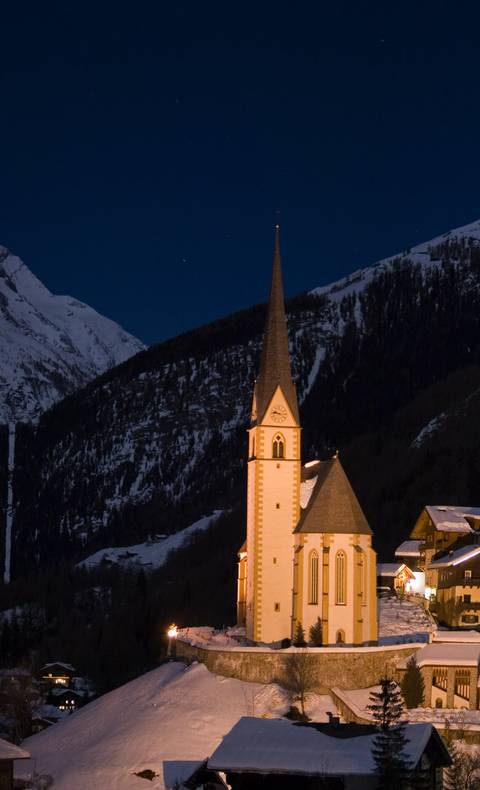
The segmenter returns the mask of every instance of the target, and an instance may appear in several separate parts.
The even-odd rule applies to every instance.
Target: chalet
[[[385,588],[388,587],[393,592],[400,594],[411,592],[411,586],[415,581],[415,577],[413,571],[404,563],[377,563],[377,587]]]
[[[408,540],[399,545],[395,552],[395,557],[397,561],[406,564],[413,573],[414,578],[410,583],[410,592],[414,594],[424,595],[425,585],[425,575],[422,560],[422,556],[421,547],[422,541],[418,539],[416,540]]]
[[[226,781],[233,790],[282,790],[293,786],[298,790],[309,790],[319,787],[321,782],[333,790],[367,790],[379,786],[371,751],[377,730],[374,725],[340,724],[333,721],[328,724],[300,724],[282,720],[243,717],[235,724],[208,761],[208,769],[226,775]],[[452,763],[448,751],[432,724],[406,724],[405,734],[408,741],[404,751],[415,772],[422,772],[422,787],[434,789],[441,786],[441,770]]]
[[[30,759],[30,753],[5,740],[0,739],[0,790],[13,790],[14,784],[14,760]]]
[[[451,641],[429,644],[415,653],[415,659],[425,683],[425,691],[423,707],[431,708],[468,709],[474,710],[479,708],[479,693],[478,689],[480,656],[480,642]],[[407,668],[407,660],[398,663],[397,670],[397,679],[400,683]]]
[[[61,686],[68,687],[76,673],[75,669],[71,664],[60,662],[52,662],[41,667],[36,678],[48,687]]]
[[[438,569],[430,566],[433,560],[440,552],[447,552],[458,546],[469,544],[475,544],[480,538],[480,508],[455,506],[427,505],[422,511],[410,535],[411,540],[420,541],[419,547],[418,570],[425,572],[425,597],[429,599],[436,596],[438,578]],[[396,554],[402,549],[403,543],[397,550]]]
[[[52,689],[47,700],[61,711],[72,712],[82,706],[86,701],[84,695],[70,688],[62,688],[58,687]]]
[[[433,560],[428,567],[429,571],[435,571],[437,578],[436,602],[435,609],[439,620],[452,627],[469,627],[478,625],[480,620],[480,545],[467,545],[447,553]]]

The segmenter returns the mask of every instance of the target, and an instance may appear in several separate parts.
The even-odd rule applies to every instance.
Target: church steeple
[[[279,226],[275,226],[275,237],[272,278],[260,364],[259,374],[255,386],[253,417],[259,424],[263,419],[274,394],[279,385],[296,422],[299,422],[298,404],[295,387],[291,375],[288,342],[288,334],[285,313],[281,266]]]

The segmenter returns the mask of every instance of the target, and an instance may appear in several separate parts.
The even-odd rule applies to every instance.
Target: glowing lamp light
[[[168,629],[167,634],[169,638],[170,639],[175,639],[177,636],[178,630],[176,625],[172,624]]]

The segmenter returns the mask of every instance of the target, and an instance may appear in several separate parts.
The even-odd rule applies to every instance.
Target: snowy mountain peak
[[[112,366],[120,363],[145,348],[141,342],[123,330],[118,324],[103,316],[87,305],[69,296],[59,296],[51,293],[17,256],[0,245],[0,422],[32,421],[56,401]]]

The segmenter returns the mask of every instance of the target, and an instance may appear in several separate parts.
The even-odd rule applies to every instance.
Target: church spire
[[[255,406],[257,423],[262,421],[276,389],[280,386],[295,420],[299,422],[298,406],[295,388],[291,375],[288,342],[288,337],[285,313],[281,266],[279,226],[275,226],[275,238],[272,279],[259,372],[255,387]]]

